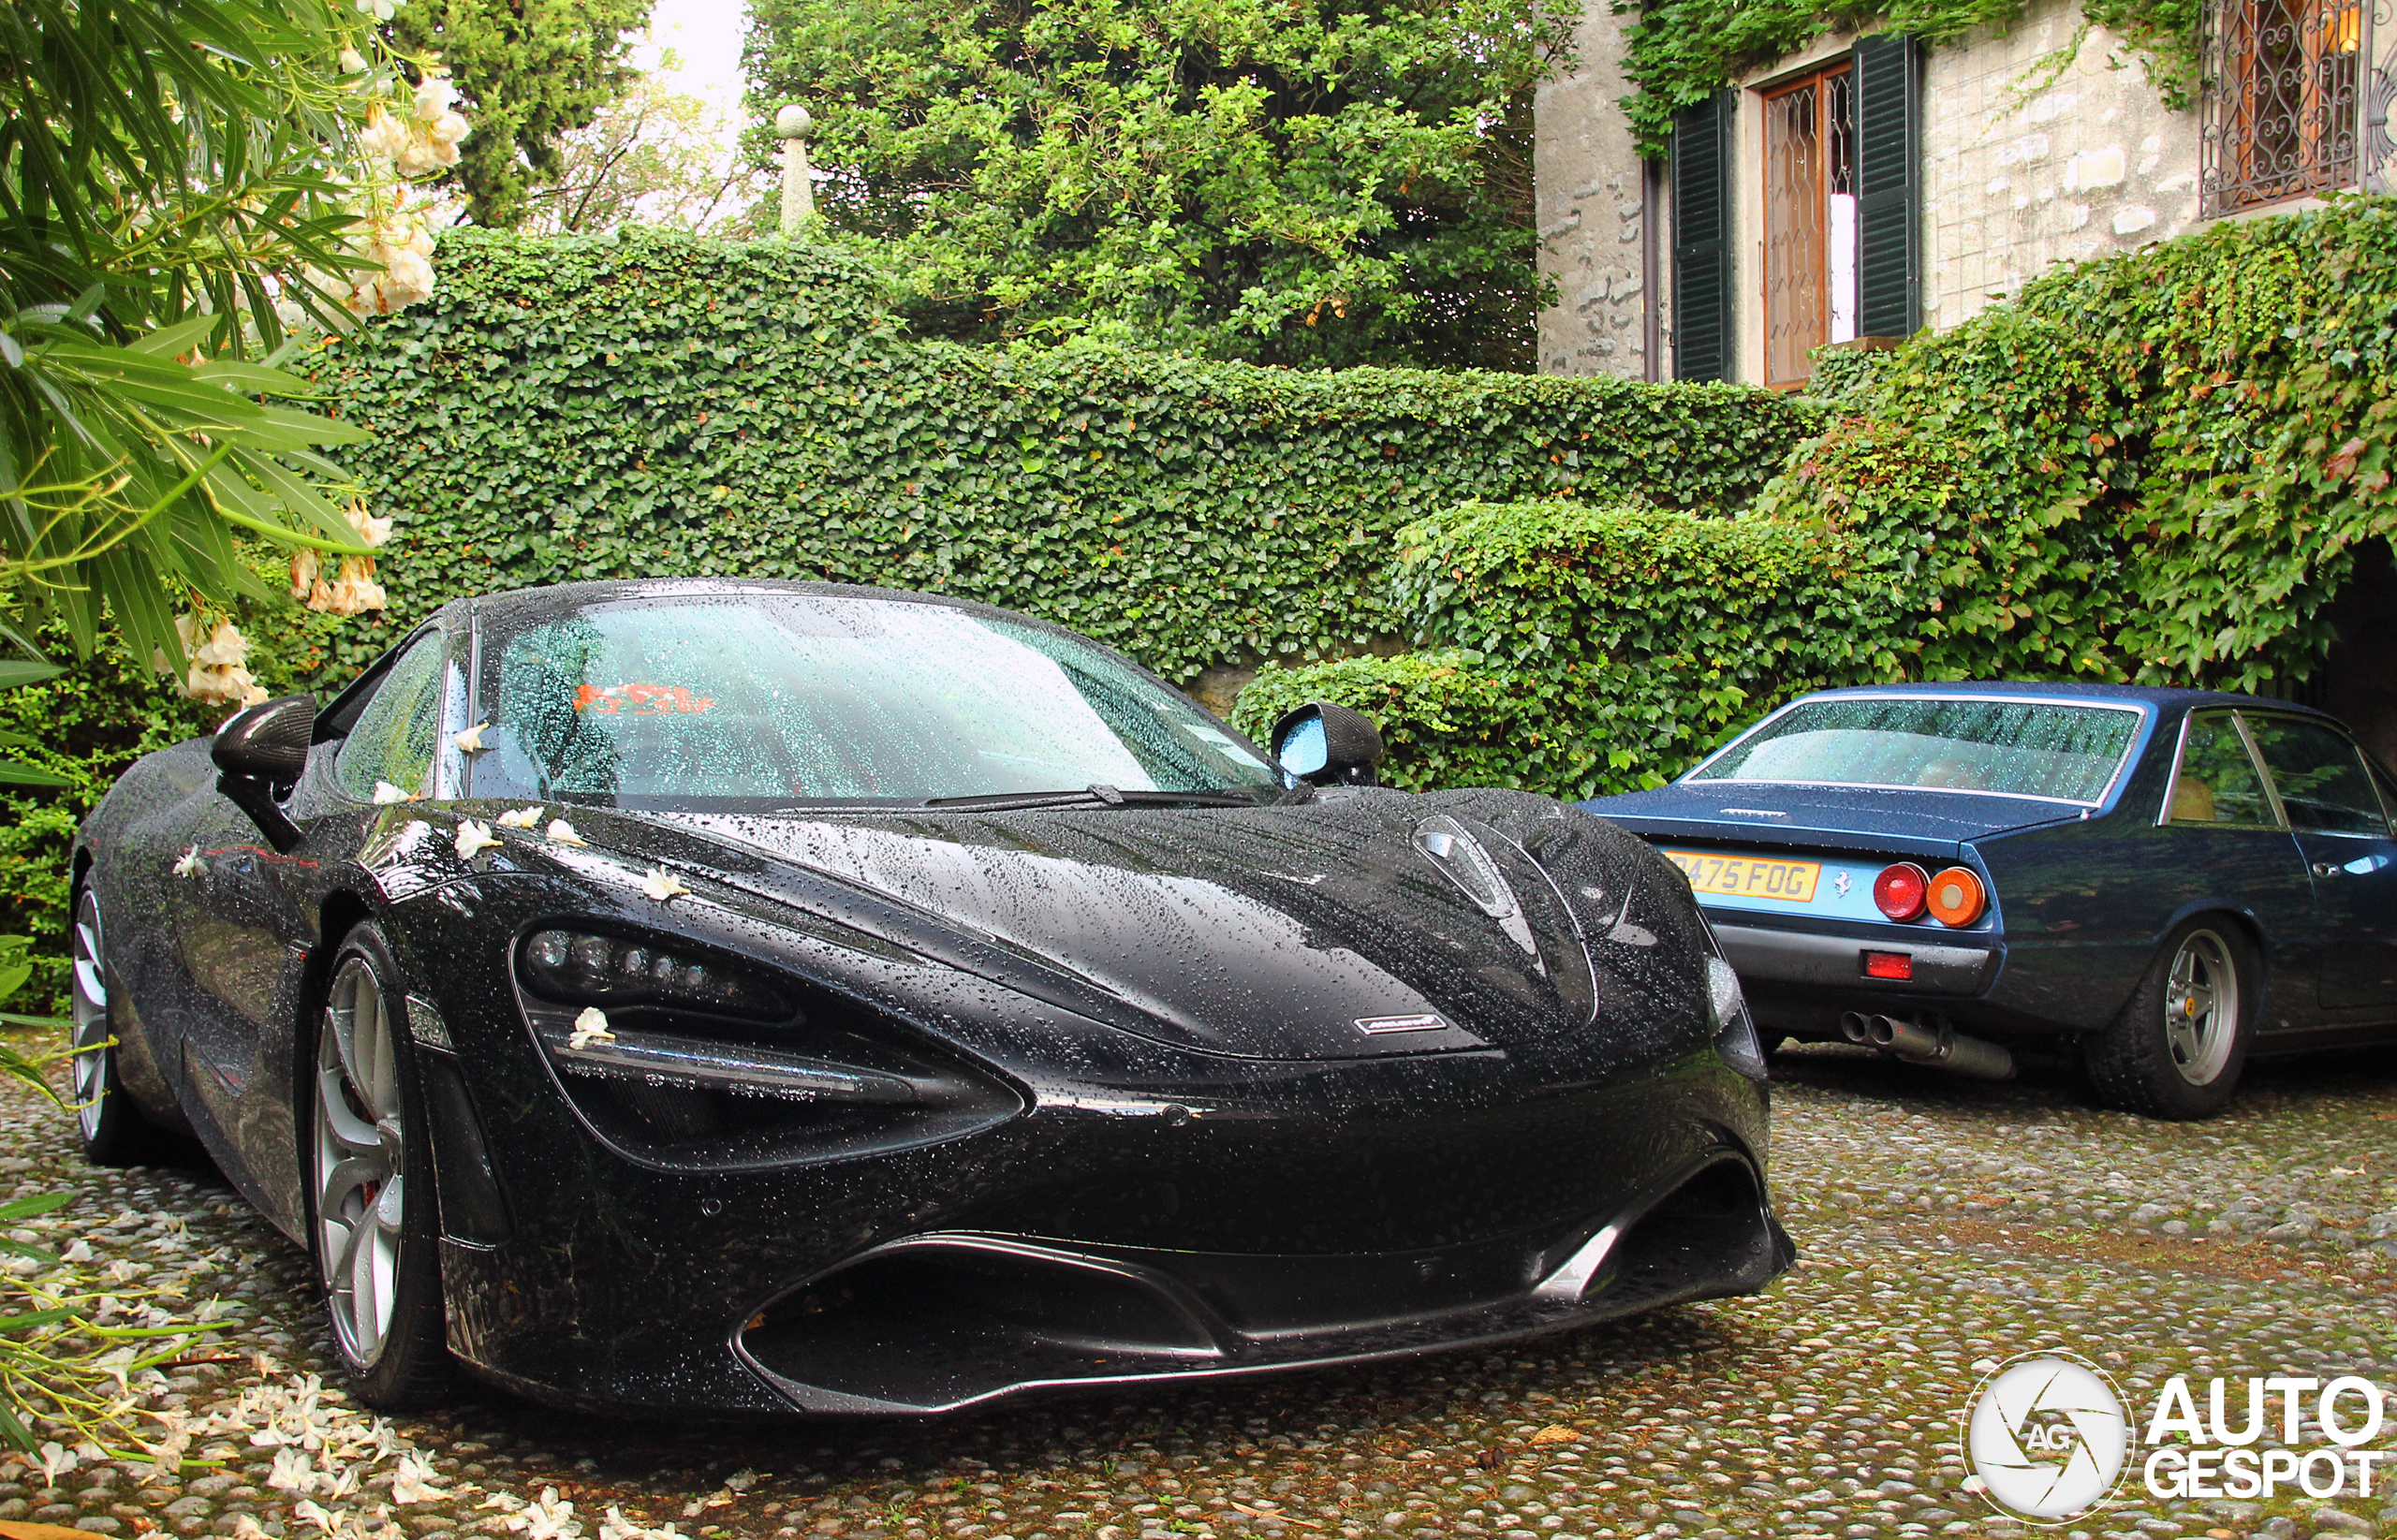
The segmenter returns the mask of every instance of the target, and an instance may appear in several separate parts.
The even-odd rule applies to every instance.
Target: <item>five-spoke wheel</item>
[[[404,990],[381,932],[370,922],[349,934],[335,960],[316,1035],[311,1160],[314,1244],[337,1347],[360,1400],[384,1409],[419,1405],[439,1395],[448,1378],[430,1164],[423,1147],[423,1117],[406,1031]]]
[[[360,1365],[372,1365],[380,1357],[390,1327],[406,1200],[405,1130],[393,1048],[390,1012],[382,982],[363,954],[346,955],[331,984],[318,1041],[315,1165],[318,1243],[334,1327],[344,1350]]]
[[[90,873],[76,891],[70,936],[70,989],[72,1091],[82,1149],[88,1161],[100,1166],[126,1166],[157,1160],[166,1154],[170,1140],[147,1122],[124,1085],[109,1005],[109,979],[100,908]]]
[[[2085,1043],[2084,1058],[2094,1087],[2111,1105],[2162,1118],[2191,1119],[2211,1115],[2227,1104],[2243,1069],[2256,1007],[2254,980],[2257,977],[2252,945],[2234,924],[2217,917],[2201,917],[2175,928],[2158,949],[2147,974],[2116,1022]]]

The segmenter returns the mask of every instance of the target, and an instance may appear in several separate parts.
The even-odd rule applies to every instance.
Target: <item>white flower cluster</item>
[[[388,602],[386,592],[375,579],[375,564],[373,557],[343,557],[330,584],[323,577],[319,553],[302,547],[294,550],[290,563],[292,597],[304,603],[309,609],[340,616],[354,615],[369,609],[383,609]],[[362,544],[378,548],[389,540],[392,519],[371,517],[362,503],[353,503],[345,514]]]
[[[244,666],[248,642],[229,620],[218,620],[212,627],[202,616],[182,615],[174,621],[181,648],[189,663],[180,691],[185,697],[208,703],[244,706],[258,704],[270,697]],[[158,672],[170,673],[177,671],[161,649],[153,658]]]
[[[427,61],[415,86],[373,71],[369,61],[354,49],[346,49],[339,61],[344,75],[365,77],[356,88],[370,95],[359,145],[361,157],[362,210],[346,241],[350,253],[374,267],[340,275],[311,268],[304,276],[309,285],[358,315],[387,315],[430,296],[434,289],[433,240],[422,213],[400,197],[405,183],[457,165],[461,143],[470,131],[468,120],[454,108],[457,90],[446,70]],[[405,101],[394,99],[396,88],[410,91]]]

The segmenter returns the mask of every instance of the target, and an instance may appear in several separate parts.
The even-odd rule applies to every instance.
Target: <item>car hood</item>
[[[595,846],[728,884],[1154,1039],[1244,1058],[1315,1059],[1498,1048],[1584,1034],[1598,1013],[1600,982],[1583,936],[1588,925],[1654,946],[1657,935],[1624,919],[1629,895],[1654,858],[1619,831],[1544,799],[1506,793],[1463,799],[1363,791],[1287,807],[1180,809],[1124,807],[993,813],[939,812],[784,816],[573,810],[576,829]],[[1560,883],[1524,847],[1526,834],[1549,845],[1568,875]]]
[[[1645,835],[1761,844],[1860,846],[1953,858],[1965,843],[2016,829],[2080,817],[2079,807],[2049,800],[1978,793],[1917,789],[1816,786],[1716,781],[1679,784],[1650,791],[1596,799],[1579,805]]]

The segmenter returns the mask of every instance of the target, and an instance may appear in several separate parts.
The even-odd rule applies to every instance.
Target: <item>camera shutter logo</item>
[[[2129,1422],[2120,1393],[2096,1366],[2066,1355],[2026,1355],[2003,1364],[1982,1384],[1966,1417],[1965,1442],[1968,1458],[1993,1503],[2024,1518],[2053,1523],[2071,1519],[2096,1508],[2110,1496],[2123,1474],[2130,1439]]]

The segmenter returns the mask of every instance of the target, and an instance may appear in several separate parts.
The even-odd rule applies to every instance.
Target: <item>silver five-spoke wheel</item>
[[[72,972],[71,997],[73,1091],[83,1139],[89,1144],[101,1137],[106,1096],[110,1089],[109,1052],[111,1038],[104,968],[100,914],[95,893],[87,887],[81,893],[75,912],[70,941]]]
[[[361,1368],[375,1364],[392,1325],[406,1201],[404,1122],[394,1049],[395,1015],[382,980],[364,956],[346,957],[332,981],[318,1038],[313,1175],[315,1183],[318,1249],[334,1327],[349,1357]]]
[[[2182,1078],[2193,1085],[2208,1086],[2219,1078],[2230,1055],[2241,1008],[2239,974],[2224,939],[2211,930],[2196,930],[2184,938],[2167,972],[2164,1005],[2166,1040],[2171,1062]]]

